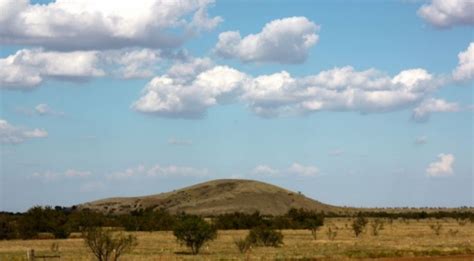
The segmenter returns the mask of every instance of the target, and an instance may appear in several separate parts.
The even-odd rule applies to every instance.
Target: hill
[[[115,213],[119,214],[128,213],[134,210],[151,208],[156,209],[162,208],[167,210],[171,213],[186,212],[186,213],[204,215],[216,215],[226,213],[238,212],[251,213],[258,211],[262,214],[267,215],[281,215],[286,213],[290,208],[303,208],[309,210],[339,212],[342,208],[325,204],[291,191],[269,184],[262,182],[250,180],[230,179],[224,179],[210,181],[170,192],[147,196],[139,197],[125,197],[104,199],[86,203],[77,206],[83,209],[85,208],[106,213]]]

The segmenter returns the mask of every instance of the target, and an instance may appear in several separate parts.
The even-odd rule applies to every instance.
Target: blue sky
[[[462,0],[440,1],[280,1],[190,1],[179,5],[172,1],[165,4],[152,0],[137,6],[125,1],[97,4],[92,1],[22,1],[0,0],[0,32],[0,85],[1,105],[0,128],[0,210],[23,211],[34,205],[70,205],[105,197],[155,194],[208,180],[223,178],[243,178],[265,181],[296,191],[329,204],[366,207],[425,206],[473,206],[473,150],[474,17],[471,11],[474,3]]]

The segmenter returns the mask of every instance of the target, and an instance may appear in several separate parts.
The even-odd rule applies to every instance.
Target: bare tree
[[[89,228],[83,232],[83,236],[85,241],[86,246],[90,249],[95,257],[100,261],[115,261],[119,260],[120,256],[125,253],[131,251],[137,244],[137,240],[135,236],[129,235],[125,235],[121,233],[117,234],[113,234],[112,231],[100,228]]]

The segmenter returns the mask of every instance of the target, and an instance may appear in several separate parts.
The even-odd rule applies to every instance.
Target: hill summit
[[[207,215],[205,216],[236,212],[251,213],[258,211],[264,215],[281,215],[287,213],[290,208],[303,208],[308,210],[325,211],[336,211],[340,208],[334,206],[328,205],[306,197],[302,194],[293,192],[267,183],[252,180],[232,179],[222,179],[202,183],[170,192],[147,196],[137,197],[125,197],[109,198],[86,203],[77,206],[83,209],[87,208],[93,210],[108,213],[125,214],[134,210],[145,209],[158,209],[162,208],[167,210],[171,213],[178,213],[183,211],[190,214]]]

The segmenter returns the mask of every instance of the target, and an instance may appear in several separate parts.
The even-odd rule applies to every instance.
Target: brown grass
[[[436,220],[410,220],[406,222],[397,219],[391,224],[385,220],[383,229],[378,236],[373,236],[370,232],[370,225],[367,226],[366,231],[356,239],[350,226],[352,220],[345,218],[326,219],[325,226],[318,230],[317,240],[314,240],[309,230],[284,230],[284,245],[279,248],[269,248],[261,247],[252,249],[246,254],[240,254],[234,243],[235,239],[245,237],[248,231],[220,231],[216,240],[203,247],[202,253],[197,256],[190,255],[189,250],[177,243],[171,232],[140,232],[134,233],[138,238],[139,246],[131,253],[123,256],[123,260],[247,260],[302,259],[311,260],[317,259],[388,258],[383,260],[391,260],[395,257],[406,257],[400,260],[413,260],[413,257],[440,256],[449,256],[451,257],[437,260],[474,260],[474,224],[469,222],[463,226],[453,219],[441,220],[442,228],[438,237],[429,226],[435,224]],[[50,248],[53,243],[58,242],[61,253],[61,260],[93,260],[81,238],[71,238],[66,240],[28,240],[0,241],[0,260],[25,260],[27,249],[33,248],[40,253],[51,253]],[[325,232],[329,226],[338,231],[335,239],[329,240]],[[448,231],[459,230],[455,234]]]

